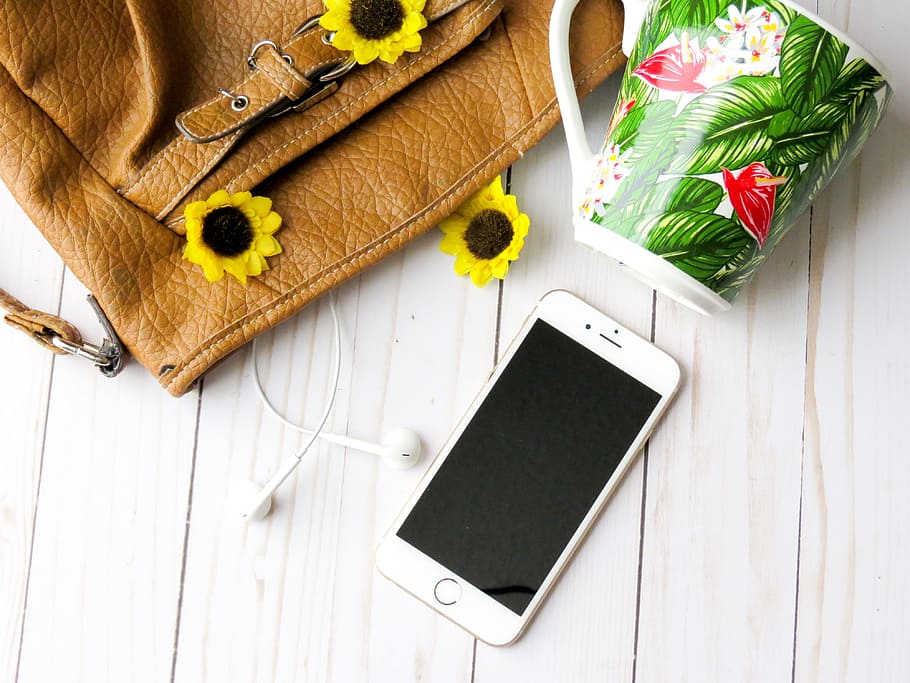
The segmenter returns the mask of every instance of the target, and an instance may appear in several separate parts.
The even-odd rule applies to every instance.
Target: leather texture
[[[0,174],[21,205],[78,278],[92,291],[126,347],[173,395],[181,395],[214,363],[323,293],[396,250],[449,215],[468,195],[522,155],[559,120],[548,59],[547,32],[552,0],[428,0],[425,13],[430,19],[420,52],[404,54],[394,65],[377,62],[353,69],[309,102],[314,76],[340,58],[315,29],[293,36],[302,23],[322,10],[321,2],[190,0],[129,0],[103,4],[49,0],[0,5],[0,118]],[[231,277],[209,284],[199,268],[183,259],[183,207],[220,189],[247,190],[270,197],[284,221],[279,236],[284,253],[270,260],[271,269],[243,286]],[[573,66],[581,96],[621,65],[622,8],[618,0],[583,0],[575,13],[571,37]],[[257,70],[251,72],[246,60],[252,45],[270,39],[255,55]],[[307,107],[271,118],[259,114],[301,103]],[[241,112],[230,107],[238,93],[250,100]]]

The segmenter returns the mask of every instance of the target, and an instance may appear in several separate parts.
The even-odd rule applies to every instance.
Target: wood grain
[[[559,128],[513,167],[510,183],[533,223],[526,247],[504,284],[479,289],[455,275],[434,231],[337,290],[346,341],[341,387],[329,428],[372,440],[400,424],[415,427],[424,439],[425,459],[411,472],[388,471],[374,457],[325,444],[315,447],[276,498],[274,514],[263,523],[242,525],[230,514],[229,499],[235,481],[266,480],[303,440],[264,412],[253,393],[245,348],[214,369],[195,393],[176,401],[135,363],[113,383],[80,361],[52,358],[17,332],[0,329],[3,374],[0,410],[0,680],[17,683],[130,681],[376,683],[529,683],[559,681],[910,681],[910,590],[907,586],[910,467],[904,426],[910,401],[910,305],[904,260],[910,248],[910,69],[903,57],[910,5],[822,0],[812,8],[872,48],[890,67],[897,95],[892,110],[864,152],[793,230],[731,312],[709,319],[697,317],[632,280],[608,259],[574,243],[569,225],[569,168]],[[379,576],[373,565],[374,546],[540,295],[555,287],[567,288],[673,354],[685,369],[679,397],[523,639],[510,648],[485,647]],[[259,351],[268,393],[291,418],[313,424],[324,406],[331,365],[330,318],[324,299],[265,337]],[[93,338],[98,328],[78,286],[8,195],[0,188],[0,286],[47,310],[61,309]],[[592,144],[599,143],[619,81],[613,79],[583,105]]]
[[[687,375],[675,406],[651,442],[645,518],[637,681],[786,680],[790,674],[795,604],[805,357],[808,220],[795,227],[729,313],[709,319],[692,313],[659,296],[656,318],[656,342],[680,361]]]
[[[906,360],[910,295],[890,278],[902,269],[901,256],[910,245],[906,229],[895,230],[894,216],[907,205],[901,189],[910,177],[910,145],[895,132],[893,120],[870,142],[868,150],[817,206],[814,217],[812,285],[810,301],[804,480],[796,673],[799,681],[906,680],[910,675],[910,654],[903,645],[908,635],[906,617],[910,596],[905,579],[908,545],[902,518],[906,516],[910,468],[905,457],[908,450],[903,430],[910,394],[910,369]]]
[[[25,336],[0,323],[0,355],[3,359],[3,376],[0,393],[0,432],[2,439],[0,450],[0,680],[13,681],[16,677],[30,561],[34,517],[38,494],[53,357]],[[29,305],[52,313],[58,310],[63,268],[53,251],[18,207],[5,187],[0,186],[0,234],[4,248],[0,250],[1,286],[15,296],[26,299]]]
[[[161,681],[169,675],[186,515],[187,493],[192,462],[197,402],[193,394],[177,401],[161,392],[154,379],[134,363],[115,381],[108,380],[89,364],[66,359],[55,364],[41,481],[41,504],[36,516],[33,558],[19,674],[19,681],[84,680]],[[97,322],[84,300],[85,289],[69,276],[64,284],[62,314],[86,333],[97,332]]]

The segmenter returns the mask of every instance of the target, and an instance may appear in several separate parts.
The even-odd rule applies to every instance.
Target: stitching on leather
[[[118,193],[128,198],[133,189],[142,181],[154,170],[171,156],[172,150],[176,145],[180,144],[181,140],[187,140],[183,136],[179,136],[157,153],[155,158],[140,170],[137,177],[127,186],[117,190]],[[179,118],[184,119],[217,101],[218,98],[212,98],[180,114]],[[248,83],[256,74],[252,74],[242,81],[239,85],[241,87]],[[237,85],[234,89],[240,89]]]
[[[374,91],[400,75],[401,71],[395,71],[385,79],[376,84],[349,103],[344,107],[337,110],[327,118],[299,134],[294,138],[286,142],[265,156],[252,167],[228,180],[225,184],[227,186],[241,178],[247,177],[249,173],[259,170],[276,155],[291,146],[310,133],[320,125],[325,124],[344,113],[353,106],[370,95]],[[498,4],[498,0],[490,0],[486,7],[477,13],[464,24],[465,30],[476,23],[485,15],[490,13]],[[419,53],[419,57],[407,66],[411,67],[420,63],[446,46],[452,41],[444,41],[425,53]]]
[[[305,88],[311,84],[292,66],[279,57],[281,64],[277,69],[274,65],[264,61],[258,65],[259,71],[269,78],[282,93],[283,95],[292,99],[296,99],[299,95],[291,97],[292,89],[286,82],[289,78],[294,83]]]
[[[139,171],[137,177],[127,186],[117,191],[126,197],[133,188],[163,161],[169,155],[169,151],[174,144],[179,142],[181,138],[177,138],[167,145],[156,155],[156,159],[148,164]],[[178,117],[184,120],[217,102],[220,98],[211,98],[181,113]],[[256,72],[253,72],[236,85],[231,86],[233,90],[240,90],[252,81],[256,77]],[[299,42],[303,42],[310,33],[304,33],[297,39],[290,42],[287,47],[292,46]],[[318,64],[316,68],[327,64],[330,60]]]
[[[347,111],[381,87],[400,75],[403,71],[395,71],[385,79],[377,83],[344,106],[284,143],[265,156],[251,167],[227,180],[224,184],[224,188],[230,188],[231,184],[243,178],[247,178],[250,173],[257,172],[276,155],[295,144],[318,128],[330,122]],[[464,24],[464,28],[468,28],[497,7],[499,0],[490,0],[484,9],[479,11]],[[449,44],[450,41],[445,41],[425,53],[419,53],[420,57],[412,62],[409,66],[414,66]],[[171,227],[178,225],[184,221],[184,217],[178,217],[164,225]]]
[[[403,223],[388,232],[374,245],[363,251],[351,255],[319,273],[306,284],[302,284],[286,293],[255,315],[244,322],[234,322],[232,331],[218,334],[216,339],[176,367],[183,367],[163,386],[168,390],[182,382],[184,376],[193,369],[193,364],[200,358],[209,354],[213,348],[225,342],[229,342],[239,335],[245,334],[260,321],[284,306],[293,305],[293,300],[306,292],[316,289],[319,282],[364,259],[377,250],[385,246],[393,239],[406,230],[425,214],[436,208],[448,198],[485,171],[501,154],[507,148],[515,148],[516,142],[543,125],[557,103],[555,96],[545,106],[537,117],[517,133],[464,174],[458,183],[453,185],[432,203],[426,206]],[[616,45],[605,53],[601,60],[580,75],[576,82],[585,82],[602,70],[613,60],[619,51],[620,46]]]
[[[156,159],[140,171],[138,176],[127,186],[117,191],[124,196],[128,196],[132,189],[169,156],[168,152],[174,143],[170,143],[159,152]],[[193,114],[214,102],[217,98],[212,98],[182,113],[179,117],[184,118]],[[387,79],[348,104],[345,108],[339,110],[334,114],[339,116],[344,109],[353,105],[376,88],[384,84],[401,72],[395,72]],[[310,132],[318,126],[317,124],[273,152],[273,154],[286,147]],[[467,4],[467,0],[452,7],[437,17],[442,18]],[[497,0],[494,1],[484,10],[476,15],[465,27],[473,23],[492,8]],[[255,77],[255,72],[232,88],[239,89],[247,84]],[[447,45],[450,41],[445,41],[424,54],[427,56]],[[286,47],[292,46],[297,42],[303,42],[310,33],[309,32],[301,35],[297,41],[292,40]],[[333,62],[335,60],[325,60],[312,68],[319,68]],[[169,227],[181,223],[182,217],[175,221],[165,224]],[[193,183],[186,183],[181,188],[181,192],[185,193],[187,186]],[[419,63],[424,55],[423,55],[413,63]],[[228,182],[232,182],[244,174],[239,175]],[[334,115],[323,122],[333,119]]]
[[[227,135],[223,140],[223,148],[216,154],[201,168],[193,176],[175,195],[173,199],[154,216],[158,220],[162,220],[184,197],[188,188],[198,182],[229,152],[237,138],[242,135],[243,130],[236,130]]]

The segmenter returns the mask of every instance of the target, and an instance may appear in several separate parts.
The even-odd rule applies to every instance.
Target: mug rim
[[[845,32],[817,14],[792,0],[776,0],[782,4],[786,5],[798,13],[807,17],[823,29],[836,37],[848,46],[851,50],[855,50],[869,65],[876,69],[888,84],[892,83],[889,71],[881,60]]]
[[[575,229],[574,240],[614,259],[627,268],[629,274],[659,292],[697,312],[707,316],[730,310],[732,304],[699,281],[663,258],[642,246],[616,234],[607,228],[576,215],[573,219]]]

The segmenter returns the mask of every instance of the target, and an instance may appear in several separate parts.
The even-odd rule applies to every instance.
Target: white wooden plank
[[[345,467],[345,495],[340,536],[348,541],[340,547],[335,595],[331,661],[332,681],[438,681],[442,683],[463,683],[470,680],[474,639],[380,576],[374,567],[373,549],[492,369],[498,292],[492,287],[479,290],[452,272],[452,258],[437,251],[443,234],[435,229],[406,249],[402,263],[388,265],[395,272],[387,290],[376,283],[372,272],[363,278],[358,318],[358,336],[349,423],[355,433],[380,434],[399,425],[412,427],[421,435],[425,453],[420,467],[401,473],[348,457]]]
[[[0,605],[0,680],[13,681],[17,667],[31,546],[34,513],[37,497],[53,356],[24,335],[0,322],[0,354],[3,376],[0,398],[0,432],[3,442],[0,454]],[[4,246],[0,253],[0,287],[42,311],[57,312],[63,267],[59,259],[14,201],[5,186],[0,185],[0,240]]]
[[[910,593],[905,579],[910,555],[905,521],[910,515],[910,469],[905,428],[910,388],[910,362],[907,355],[910,326],[910,295],[902,283],[910,237],[905,228],[910,204],[905,191],[910,175],[910,149],[904,127],[892,117],[883,126],[859,160],[817,206],[814,218],[812,287],[808,357],[806,454],[804,475],[796,671],[796,681],[907,680],[910,676],[910,653],[904,645],[910,637]]]
[[[640,459],[616,494],[525,635],[513,647],[494,649],[479,642],[474,680],[480,683],[490,681],[629,680],[633,661],[643,464]],[[569,290],[648,339],[651,327],[652,291],[622,272],[611,259],[574,242],[572,233],[569,165],[563,129],[559,126],[512,169],[512,190],[532,222],[525,248],[505,280],[500,343],[504,348],[512,339],[537,300],[550,289],[561,288]],[[610,117],[619,82],[618,74],[591,95],[582,105],[591,145],[599,146]]]
[[[805,314],[807,295],[808,217],[803,217],[729,312],[707,319],[659,296],[656,318],[656,343],[677,358],[684,370],[684,384],[662,427],[651,441],[642,562],[640,623],[636,681],[788,680],[791,668],[795,602],[805,344]]]
[[[68,358],[56,364],[52,390],[24,633],[19,681],[165,681],[170,672],[196,414],[196,397],[191,395],[179,400],[169,397],[143,368],[133,362],[115,381],[105,378],[87,363]],[[98,332],[98,324],[84,300],[85,290],[68,273],[63,292],[63,315],[90,337]]]
[[[200,420],[197,459],[175,681],[270,681],[290,667],[295,673],[286,680],[324,680],[325,667],[323,651],[327,645],[325,624],[329,614],[343,460],[327,446],[317,446],[305,457],[296,474],[275,497],[273,513],[265,522],[243,523],[231,507],[235,484],[250,479],[263,483],[302,443],[303,437],[283,427],[260,407],[248,370],[248,346],[206,376]],[[263,338],[259,354],[266,393],[289,418],[312,426],[321,415],[332,370],[331,322],[326,306],[315,306]],[[352,301],[357,301],[355,291],[338,298],[347,339],[353,330]],[[343,427],[344,412],[335,412],[328,429]],[[346,370],[341,390],[347,393],[348,379]]]
[[[372,456],[322,444],[302,463],[294,480],[278,495],[275,513],[265,521],[245,527],[226,517],[223,503],[234,481],[253,475],[264,482],[301,440],[277,428],[275,421],[261,412],[239,353],[213,372],[205,385],[176,681],[367,680],[463,680],[471,665],[471,640],[378,576],[373,566],[373,546],[431,458],[410,472],[385,471]],[[330,429],[373,440],[402,423],[419,431],[430,454],[439,446],[455,419],[458,395],[462,409],[474,392],[463,390],[467,381],[475,391],[491,367],[496,296],[482,298],[448,272],[451,265],[436,250],[437,236],[422,239],[338,291],[345,332],[344,370]],[[285,324],[260,351],[269,394],[288,415],[312,425],[323,409],[330,373],[331,334],[327,308],[322,301]]]

